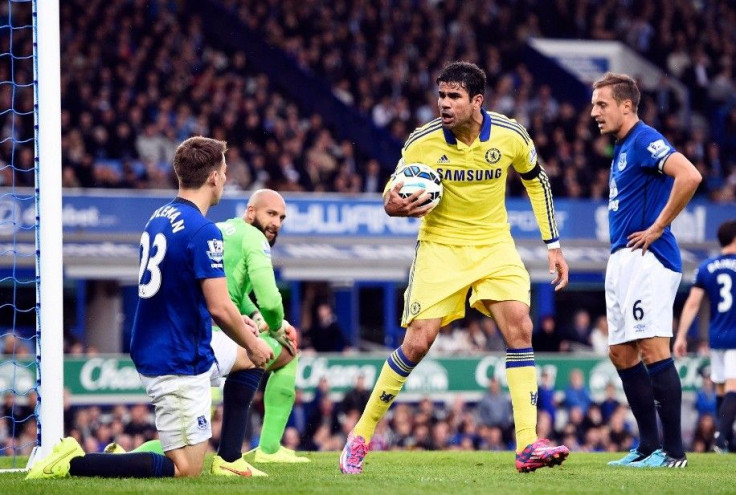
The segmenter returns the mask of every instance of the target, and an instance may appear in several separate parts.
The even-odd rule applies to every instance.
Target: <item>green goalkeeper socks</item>
[[[279,450],[282,437],[295,400],[295,387],[298,357],[296,357],[283,367],[271,373],[264,392],[264,402],[265,410],[260,442],[260,447],[263,452],[271,454]]]
[[[132,452],[149,452],[153,453],[164,454],[160,440],[156,439],[145,442],[131,451]]]

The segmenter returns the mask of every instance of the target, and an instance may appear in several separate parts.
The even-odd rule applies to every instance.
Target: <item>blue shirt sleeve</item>
[[[640,154],[638,162],[642,168],[652,171],[662,172],[667,158],[677,150],[669,143],[665,137],[653,129],[648,129],[638,136],[636,149]]]
[[[701,265],[696,269],[693,286],[703,289],[705,288],[704,273],[707,271],[703,265]]]
[[[223,262],[223,257],[224,251],[222,233],[213,222],[209,222],[204,225],[192,236],[189,248],[193,265],[194,274],[197,279],[218,278],[225,277]]]

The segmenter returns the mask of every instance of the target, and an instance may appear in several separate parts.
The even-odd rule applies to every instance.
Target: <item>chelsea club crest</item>
[[[626,153],[620,153],[617,165],[619,171],[623,171],[626,167],[627,163]]]
[[[501,158],[501,153],[499,149],[497,148],[491,148],[486,151],[485,156],[485,160],[490,164],[494,164],[498,162]]]

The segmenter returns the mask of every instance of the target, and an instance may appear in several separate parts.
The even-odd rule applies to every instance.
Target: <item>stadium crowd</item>
[[[640,116],[659,129],[697,165],[705,178],[698,195],[719,202],[734,201],[736,179],[736,110],[732,72],[735,11],[729,2],[707,2],[696,8],[692,2],[545,2],[541,1],[481,2],[472,9],[459,1],[385,1],[376,3],[351,1],[333,2],[329,9],[321,2],[224,2],[249,28],[290,55],[301,68],[328,81],[337,97],[402,141],[414,127],[436,117],[433,75],[446,59],[461,58],[478,63],[490,76],[485,108],[510,115],[528,127],[558,197],[605,198],[611,149],[609,139],[598,135],[586,109],[558,99],[547,84],[532,75],[523,58],[524,41],[533,36],[621,40],[657,64],[668,74],[657,87],[645,90]],[[189,15],[181,5],[164,2],[74,2],[62,4],[62,57],[71,69],[62,73],[63,180],[66,187],[173,188],[170,161],[176,142],[197,133],[228,140],[231,192],[270,186],[282,191],[329,191],[351,193],[380,191],[388,173],[377,161],[360,153],[349,139],[340,139],[319,114],[304,115],[287,92],[275,90],[267,77],[242,53],[225,53],[210,46],[198,17]],[[688,85],[690,102],[679,100],[669,83],[670,77]],[[510,195],[523,194],[519,181],[509,181]],[[28,175],[16,173],[17,184],[28,180]]]

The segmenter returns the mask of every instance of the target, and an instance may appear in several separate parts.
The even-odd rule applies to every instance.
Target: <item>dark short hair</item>
[[[173,162],[173,167],[179,181],[179,187],[186,189],[196,189],[202,186],[213,171],[219,169],[223,161],[223,155],[227,149],[227,142],[200,136],[195,136],[183,141],[177,148]]]
[[[635,80],[629,75],[610,72],[607,72],[592,84],[594,89],[608,86],[612,86],[612,97],[619,104],[625,100],[631,100],[634,112],[637,112],[641,97],[639,89]]]
[[[436,84],[445,83],[457,83],[462,87],[466,89],[471,98],[479,94],[483,96],[486,86],[486,75],[484,71],[475,64],[468,62],[458,61],[448,63],[444,66],[436,80]]]
[[[732,243],[736,237],[736,220],[731,220],[722,223],[719,227],[717,233],[718,240],[721,247],[724,247]]]

